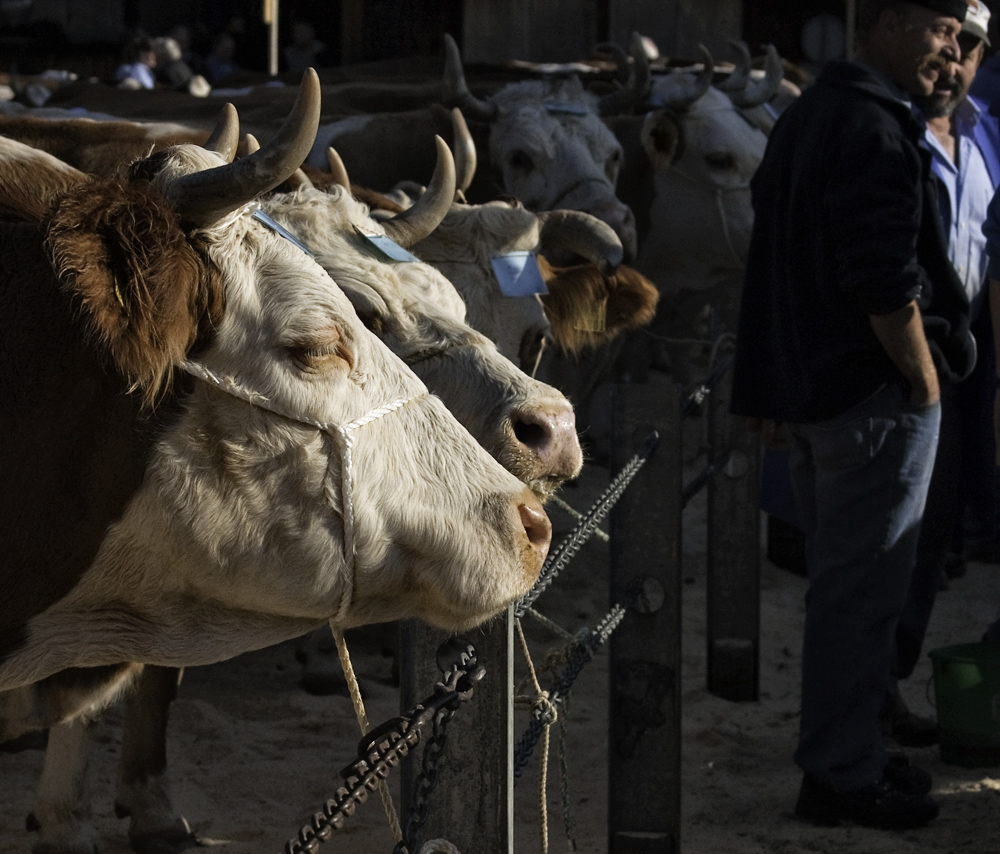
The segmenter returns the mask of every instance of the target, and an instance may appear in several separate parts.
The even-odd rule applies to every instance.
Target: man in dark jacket
[[[762,430],[766,442],[785,436],[790,446],[796,507],[805,534],[809,583],[803,651],[802,714],[796,760],[804,775],[795,813],[814,824],[833,825],[845,819],[872,826],[901,829],[923,825],[938,815],[928,774],[900,760],[888,762],[879,722],[891,662],[893,633],[908,586],[940,424],[940,383],[957,382],[973,368],[976,344],[969,333],[969,300],[949,261],[926,150],[919,145],[925,129],[912,115],[909,95],[931,93],[939,76],[961,57],[957,38],[966,10],[965,0],[863,0],[859,10],[858,62],[832,62],[821,71],[816,83],[778,120],[752,185],[755,219],[746,272],[735,363],[732,409]]]

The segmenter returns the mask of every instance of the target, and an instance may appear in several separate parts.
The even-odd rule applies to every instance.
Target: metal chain
[[[617,603],[595,629],[588,631],[586,637],[576,639],[572,646],[567,665],[549,692],[548,703],[536,706],[527,729],[516,746],[514,753],[514,775],[515,785],[543,732],[555,719],[554,709],[563,701],[584,666],[592,659],[594,654],[608,639],[621,622],[627,612],[625,606]]]
[[[447,727],[454,714],[454,709],[444,708],[433,719],[433,734],[426,744],[423,755],[421,770],[416,782],[413,803],[403,829],[403,839],[393,848],[393,854],[408,854],[419,849],[419,834],[430,815],[430,796],[436,787],[440,773],[440,765],[447,743]]]
[[[647,437],[639,451],[626,464],[576,526],[547,557],[538,578],[533,586],[514,606],[514,616],[520,619],[585,543],[621,496],[631,481],[652,454],[659,442],[659,433],[654,430]]]
[[[429,723],[433,723],[434,733],[433,741],[437,740],[439,718],[451,718],[460,705],[471,697],[475,686],[485,676],[485,669],[473,659],[464,665],[456,665],[435,687],[435,693],[402,716],[387,721],[364,736],[359,744],[357,759],[339,773],[345,782],[300,831],[284,845],[283,854],[315,854],[320,844],[330,839],[334,831],[340,830],[359,804],[367,799],[368,793],[377,789],[379,780],[387,778],[390,772],[409,751],[418,744],[423,730]]]

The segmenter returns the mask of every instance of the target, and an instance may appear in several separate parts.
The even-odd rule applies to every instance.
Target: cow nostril
[[[535,448],[541,445],[548,435],[548,430],[543,426],[537,423],[520,420],[515,420],[513,426],[515,436],[519,443],[524,445],[529,448]]]

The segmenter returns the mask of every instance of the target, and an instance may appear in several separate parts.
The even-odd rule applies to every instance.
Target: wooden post
[[[760,454],[758,437],[744,426],[743,419],[731,415],[729,411],[732,372],[731,368],[717,381],[708,398],[710,433],[709,461],[719,463],[721,469],[708,483],[707,546],[707,689],[718,696],[735,701],[757,701],[759,693],[760,572],[761,565],[759,496],[760,484]],[[730,345],[719,348],[718,358],[728,357],[734,347]]]
[[[462,706],[451,721],[439,781],[431,796],[429,819],[420,832],[421,842],[442,837],[456,845],[459,851],[480,854],[513,854],[513,622],[509,609],[507,614],[490,622],[487,627],[462,633],[477,649],[477,659],[488,671],[469,702]],[[401,663],[401,711],[405,711],[429,694],[441,675],[436,664],[436,650],[450,635],[412,620],[402,624]],[[412,802],[414,783],[420,770],[425,740],[404,760],[401,778],[401,822],[404,828]]]
[[[268,73],[272,76],[276,76],[278,72],[278,34],[279,0],[263,0],[262,20],[269,26]]]
[[[609,854],[676,854],[679,850],[681,773],[680,762],[681,570],[681,487],[680,393],[654,393],[647,384],[615,385],[613,397],[612,472],[617,472],[655,428],[661,435],[658,448],[623,494],[611,517],[611,602],[634,602],[610,642],[609,753],[608,782]]]

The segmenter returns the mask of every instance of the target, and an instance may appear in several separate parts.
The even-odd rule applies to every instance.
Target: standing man
[[[948,243],[948,255],[971,303],[971,328],[979,346],[977,364],[971,376],[961,383],[942,386],[940,437],[908,595],[896,632],[896,658],[884,715],[883,728],[903,746],[924,746],[938,742],[937,723],[910,713],[898,692],[897,682],[910,676],[919,660],[932,608],[964,504],[969,501],[988,522],[994,515],[994,455],[991,421],[993,393],[993,342],[988,304],[986,238],[982,231],[989,203],[1000,180],[1000,123],[986,104],[968,95],[988,43],[989,10],[981,0],[970,0],[960,36],[961,61],[952,65],[951,72],[938,77],[931,95],[914,95],[913,102],[927,122],[925,142],[932,155],[932,170],[938,181],[938,206]]]
[[[931,95],[939,78],[961,57],[958,37],[966,12],[966,0],[861,0],[858,22],[858,62],[832,62],[777,122],[752,186],[755,217],[744,286],[735,365],[732,410],[748,417],[769,442],[785,430],[792,449],[791,467],[797,510],[805,535],[809,581],[803,649],[802,712],[796,760],[804,774],[795,812],[806,821],[831,826],[845,819],[871,826],[900,830],[923,825],[937,816],[939,806],[928,796],[930,776],[906,764],[888,762],[879,723],[892,661],[894,631],[909,583],[940,423],[939,384],[964,379],[975,362],[975,343],[968,331],[969,300],[949,261],[937,211],[923,124],[913,117],[910,95]]]

